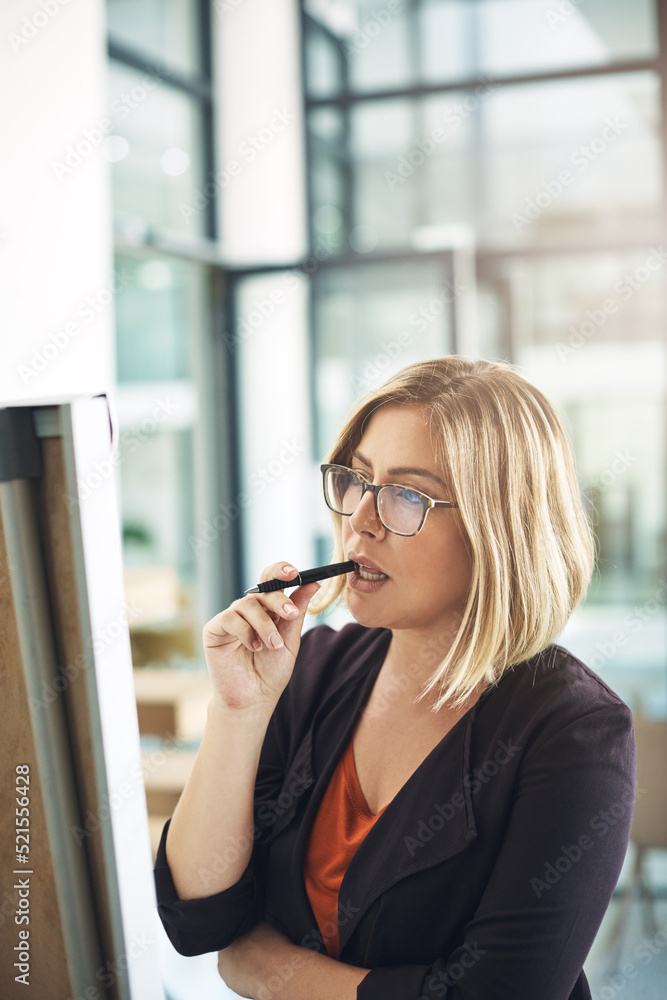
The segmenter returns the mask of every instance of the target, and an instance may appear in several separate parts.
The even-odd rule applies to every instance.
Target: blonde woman
[[[552,404],[510,365],[449,356],[409,365],[356,406],[323,464],[324,495],[336,525],[334,561],[353,559],[356,569],[323,585],[242,597],[207,623],[202,634],[212,688],[205,734],[186,788],[163,832],[155,868],[160,917],[175,948],[185,956],[219,950],[218,972],[238,995],[261,1000],[581,1000],[591,997],[583,965],[616,885],[628,843],[635,792],[635,748],[631,711],[596,674],[554,641],[584,595],[594,567],[594,541],[581,504],[570,447]],[[321,624],[301,634],[305,614],[321,611],[341,597],[355,620],[338,631]],[[296,569],[283,561],[266,567],[261,578],[293,579]]]

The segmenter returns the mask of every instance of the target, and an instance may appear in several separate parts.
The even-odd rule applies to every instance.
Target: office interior
[[[667,74],[667,4],[660,0],[137,0],[7,0],[0,11],[5,130],[13,139],[3,155],[5,202],[0,212],[2,351],[0,406],[67,395],[107,393],[118,444],[115,461],[78,486],[84,498],[112,476],[118,493],[126,601],[153,850],[182,789],[202,734],[209,688],[201,644],[202,624],[257,582],[263,566],[283,558],[303,568],[330,561],[333,535],[321,491],[320,464],[353,402],[408,363],[448,353],[508,360],[546,393],[566,422],[599,549],[598,568],[587,596],[558,640],[597,672],[635,712],[641,781],[650,779],[651,793],[638,802],[625,868],[586,966],[595,998],[662,998],[667,980],[667,562],[666,558],[667,236],[665,205]],[[217,975],[214,954],[186,960],[165,939],[160,943],[165,991],[170,1000],[232,996]],[[308,622],[339,627],[351,618],[339,607]]]

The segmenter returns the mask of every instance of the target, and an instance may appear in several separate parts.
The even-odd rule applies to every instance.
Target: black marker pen
[[[356,565],[354,561],[350,560],[345,562],[327,565],[300,572],[294,579],[287,581],[276,579],[265,581],[245,591],[246,594],[259,593],[265,593],[284,589],[290,587],[299,586],[340,575],[352,572]]]

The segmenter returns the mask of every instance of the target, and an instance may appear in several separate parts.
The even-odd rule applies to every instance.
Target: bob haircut
[[[408,365],[356,403],[324,462],[349,466],[371,415],[386,404],[419,404],[427,410],[435,457],[450,491],[440,499],[455,500],[472,564],[471,586],[461,620],[448,644],[430,652],[435,666],[418,699],[437,687],[439,691],[434,711],[446,704],[459,708],[479,685],[495,685],[506,670],[546,649],[559,634],[579,601],[584,597],[595,566],[595,540],[582,504],[570,443],[555,410],[542,393],[507,363],[445,356]],[[343,595],[345,576],[327,580],[309,606],[309,613],[317,615]],[[335,540],[332,561],[343,561],[342,515],[333,513]]]

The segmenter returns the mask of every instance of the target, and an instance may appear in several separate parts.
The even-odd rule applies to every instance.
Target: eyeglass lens
[[[381,488],[377,497],[379,515],[385,527],[397,533],[410,534],[418,530],[424,514],[424,508],[421,498],[414,492],[404,487],[388,485]],[[328,469],[326,475],[326,491],[328,501],[331,507],[341,514],[350,515],[356,510],[362,496],[363,488],[361,480],[351,471],[340,469]]]

